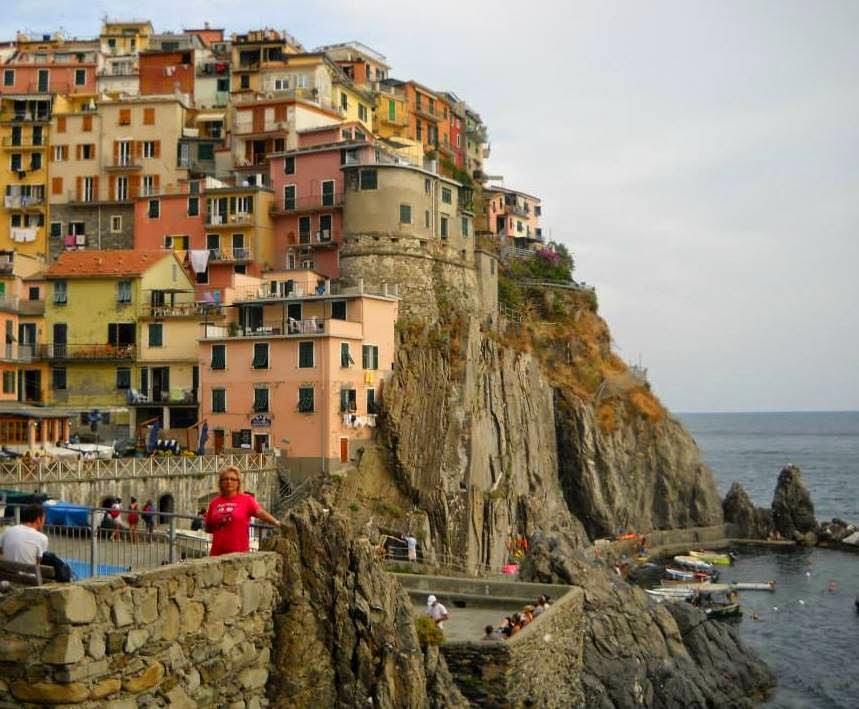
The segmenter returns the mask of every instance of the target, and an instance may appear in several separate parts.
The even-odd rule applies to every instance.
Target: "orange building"
[[[195,52],[192,48],[174,51],[159,51],[151,50],[139,53],[139,90],[141,95],[157,95],[172,94],[177,91],[188,96],[193,102],[196,70],[195,65]]]

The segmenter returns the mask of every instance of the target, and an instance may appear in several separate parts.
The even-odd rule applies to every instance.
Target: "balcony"
[[[505,210],[508,214],[512,214],[518,216],[529,218],[531,215],[530,209],[526,206],[521,205],[513,203],[509,204],[505,204],[506,210]]]
[[[336,234],[330,230],[318,230],[314,232],[299,232],[298,237],[297,244],[303,246],[330,248],[336,247],[337,243],[340,241],[339,234]]]
[[[4,347],[0,347],[0,361],[26,364],[39,359],[39,346],[30,344],[6,343]]]
[[[45,314],[45,301],[42,299],[38,300],[20,299],[18,305],[18,313],[23,316],[40,316]]]
[[[396,115],[392,118],[388,112],[382,113],[380,111],[379,118],[380,122],[390,125],[403,127],[408,125],[408,117],[404,115]]]
[[[234,127],[234,133],[237,135],[250,135],[277,132],[289,132],[289,123],[286,121],[266,121],[262,123],[247,123],[249,122],[237,123]]]
[[[14,271],[14,261],[12,255],[0,260],[0,275],[11,275]]]
[[[143,166],[139,159],[130,155],[128,156],[120,156],[104,165],[104,169],[108,171],[134,171],[141,170]]]
[[[254,225],[254,215],[249,213],[223,214],[214,214],[208,213],[205,218],[205,224],[207,228],[215,227],[243,225]]]
[[[437,121],[440,119],[440,115],[436,113],[433,107],[426,106],[422,103],[415,105],[414,111],[416,114],[432,121]]]
[[[344,192],[337,192],[337,193],[309,195],[290,200],[284,200],[282,206],[274,205],[270,208],[270,212],[271,216],[287,215],[303,212],[311,212],[342,207],[344,203]]]
[[[17,123],[21,122],[34,123],[46,123],[50,121],[51,116],[50,111],[39,111],[35,112],[29,111],[18,112],[8,111],[2,111],[0,114],[0,123]]]
[[[488,134],[486,126],[482,124],[469,123],[467,127],[467,135],[475,141],[481,143],[487,142]]]
[[[312,318],[299,320],[287,317],[281,321],[252,328],[231,327],[203,324],[203,339],[290,337],[303,338],[311,336],[362,337],[362,323],[330,318]]]
[[[35,142],[32,137],[21,137],[15,138],[11,136],[7,136],[2,139],[2,146],[5,147],[19,149],[29,148],[40,149],[46,147],[46,142],[44,138],[40,138]]]
[[[43,209],[45,205],[45,200],[43,196],[39,195],[5,195],[3,203],[5,208],[10,209],[21,209],[26,210],[31,209],[39,211]]]
[[[182,303],[159,305],[145,305],[140,307],[140,318],[166,319],[177,318],[192,318],[222,316],[222,311],[221,306],[213,303],[193,302],[189,303]]]
[[[47,344],[39,347],[42,358],[54,361],[100,361],[104,362],[121,361],[133,361],[135,357],[135,345],[91,344]]]
[[[223,249],[209,249],[209,261],[216,263],[245,263],[253,261],[252,249],[240,247],[235,248]]]

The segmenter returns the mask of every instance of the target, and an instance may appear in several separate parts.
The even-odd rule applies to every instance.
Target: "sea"
[[[854,603],[859,595],[859,555],[818,549],[785,552],[758,547],[739,549],[740,559],[722,574],[723,581],[776,581],[775,593],[741,592],[744,617],[738,625],[744,643],[766,661],[777,676],[778,687],[765,706],[782,709],[854,709],[859,707],[859,613]],[[741,482],[755,505],[770,507],[779,472],[787,463],[797,466],[811,495],[818,521],[836,517],[859,524],[859,412],[789,412],[781,413],[697,413],[678,416],[696,440],[705,462],[711,467],[721,496],[725,495],[733,481]]]

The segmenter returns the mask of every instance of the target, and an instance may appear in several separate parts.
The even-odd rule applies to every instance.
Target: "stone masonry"
[[[583,660],[583,590],[571,589],[532,623],[508,640],[493,642],[454,642],[445,644],[440,648],[458,688],[473,704],[483,707],[566,707],[585,706],[579,677]]]
[[[266,706],[265,689],[268,680],[273,629],[272,610],[277,601],[281,561],[276,553],[254,553],[203,559],[150,571],[71,584],[57,584],[20,590],[0,599],[0,707],[12,707],[69,704],[86,708],[124,709],[140,706],[181,708],[236,706],[248,708]]]

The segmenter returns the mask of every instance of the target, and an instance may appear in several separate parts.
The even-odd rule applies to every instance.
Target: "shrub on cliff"
[[[423,648],[430,646],[438,646],[442,644],[444,640],[444,636],[443,632],[429,616],[420,616],[415,621],[415,628],[420,643]]]

